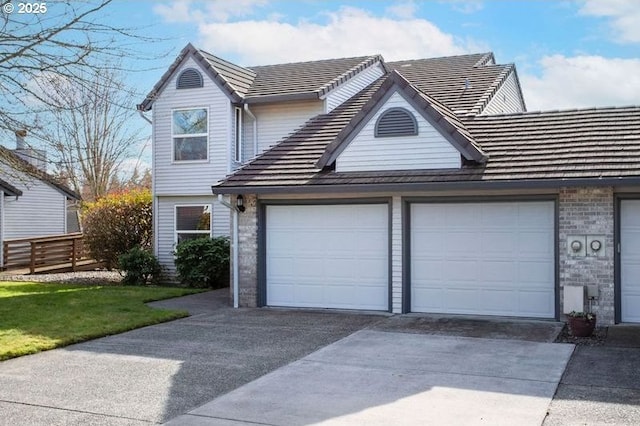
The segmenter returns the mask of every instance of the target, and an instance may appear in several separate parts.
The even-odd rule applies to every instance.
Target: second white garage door
[[[388,310],[389,290],[388,254],[389,250],[389,231],[388,204],[367,204],[363,205],[306,205],[266,206],[266,304],[272,306],[305,307],[376,310]]]
[[[551,318],[555,317],[554,202],[514,202],[411,204],[410,256],[411,262],[411,311],[418,312],[512,316]]]

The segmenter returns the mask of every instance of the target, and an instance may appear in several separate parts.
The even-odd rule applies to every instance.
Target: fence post
[[[73,237],[72,242],[72,271],[75,272],[76,270],[76,243],[77,239]]]
[[[34,274],[35,270],[36,258],[36,242],[31,241],[33,242],[30,243],[31,248],[30,259],[30,274]]]

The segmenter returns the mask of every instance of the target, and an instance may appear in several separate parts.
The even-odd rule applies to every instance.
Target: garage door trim
[[[640,200],[640,193],[634,192],[632,193],[615,194],[614,197],[614,278],[614,322],[617,324],[622,322],[622,302],[621,271],[622,265],[621,262],[621,254],[619,250],[621,242],[621,216],[622,202],[625,200]]]
[[[559,244],[559,198],[557,194],[552,195],[510,196],[488,196],[484,197],[470,196],[436,197],[403,197],[402,200],[403,245],[402,250],[402,267],[403,271],[402,280],[402,291],[403,295],[402,306],[402,313],[407,313],[411,312],[411,217],[411,204],[430,204],[447,203],[454,204],[477,203],[524,202],[548,201],[554,203],[554,234],[553,238],[554,244],[553,250],[554,268],[554,301],[555,319],[559,320],[560,314],[559,281],[559,254],[558,250]]]
[[[257,241],[258,245],[257,250],[257,277],[258,281],[257,286],[257,303],[258,307],[262,307],[266,306],[267,300],[267,255],[266,251],[267,233],[266,225],[267,221],[267,206],[298,206],[321,205],[325,206],[330,205],[365,205],[378,204],[387,206],[387,228],[388,232],[387,245],[387,312],[391,312],[392,308],[392,197],[372,197],[370,198],[310,199],[288,199],[266,200],[258,199],[257,204],[258,217],[257,220],[258,232]]]

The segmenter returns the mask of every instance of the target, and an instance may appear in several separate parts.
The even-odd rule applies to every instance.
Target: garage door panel
[[[518,271],[517,282],[526,283],[528,287],[533,287],[531,286],[548,288],[550,282],[554,281],[555,277],[555,269],[553,264],[549,264],[548,260],[541,260],[539,261],[533,260],[521,261],[518,264]]]
[[[518,272],[518,265],[514,265],[513,262],[497,260],[498,261],[486,261],[481,263],[479,268],[478,275],[476,279],[486,283],[491,283],[496,286],[500,283],[504,283],[504,285],[510,286],[513,282],[517,280]]]
[[[342,205],[266,206],[266,280],[267,304],[273,306],[387,310],[389,285],[388,264],[388,205]]]
[[[555,298],[543,289],[536,291],[532,289],[527,290],[522,290],[518,292],[519,300],[519,311],[534,317],[538,312],[553,312],[555,308]]]
[[[530,255],[539,255],[545,258],[548,258],[550,247],[553,247],[554,243],[553,235],[549,234],[548,230],[553,228],[549,227],[542,231],[535,232],[529,231],[522,231],[518,233],[518,251],[523,254]]]
[[[522,316],[554,318],[555,312],[554,202],[546,202],[417,204],[410,205],[411,225],[410,235],[411,295],[411,311],[419,312]],[[438,214],[447,214],[440,228],[425,225],[424,216],[435,222]],[[466,218],[465,222],[455,221],[461,218]]]

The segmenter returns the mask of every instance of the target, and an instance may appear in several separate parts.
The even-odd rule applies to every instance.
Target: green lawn
[[[176,288],[67,285],[46,283],[20,282],[0,282],[0,360],[7,359],[71,344],[95,338],[187,316],[187,312],[156,309],[145,306],[145,302],[170,298],[198,292],[199,290]]]

